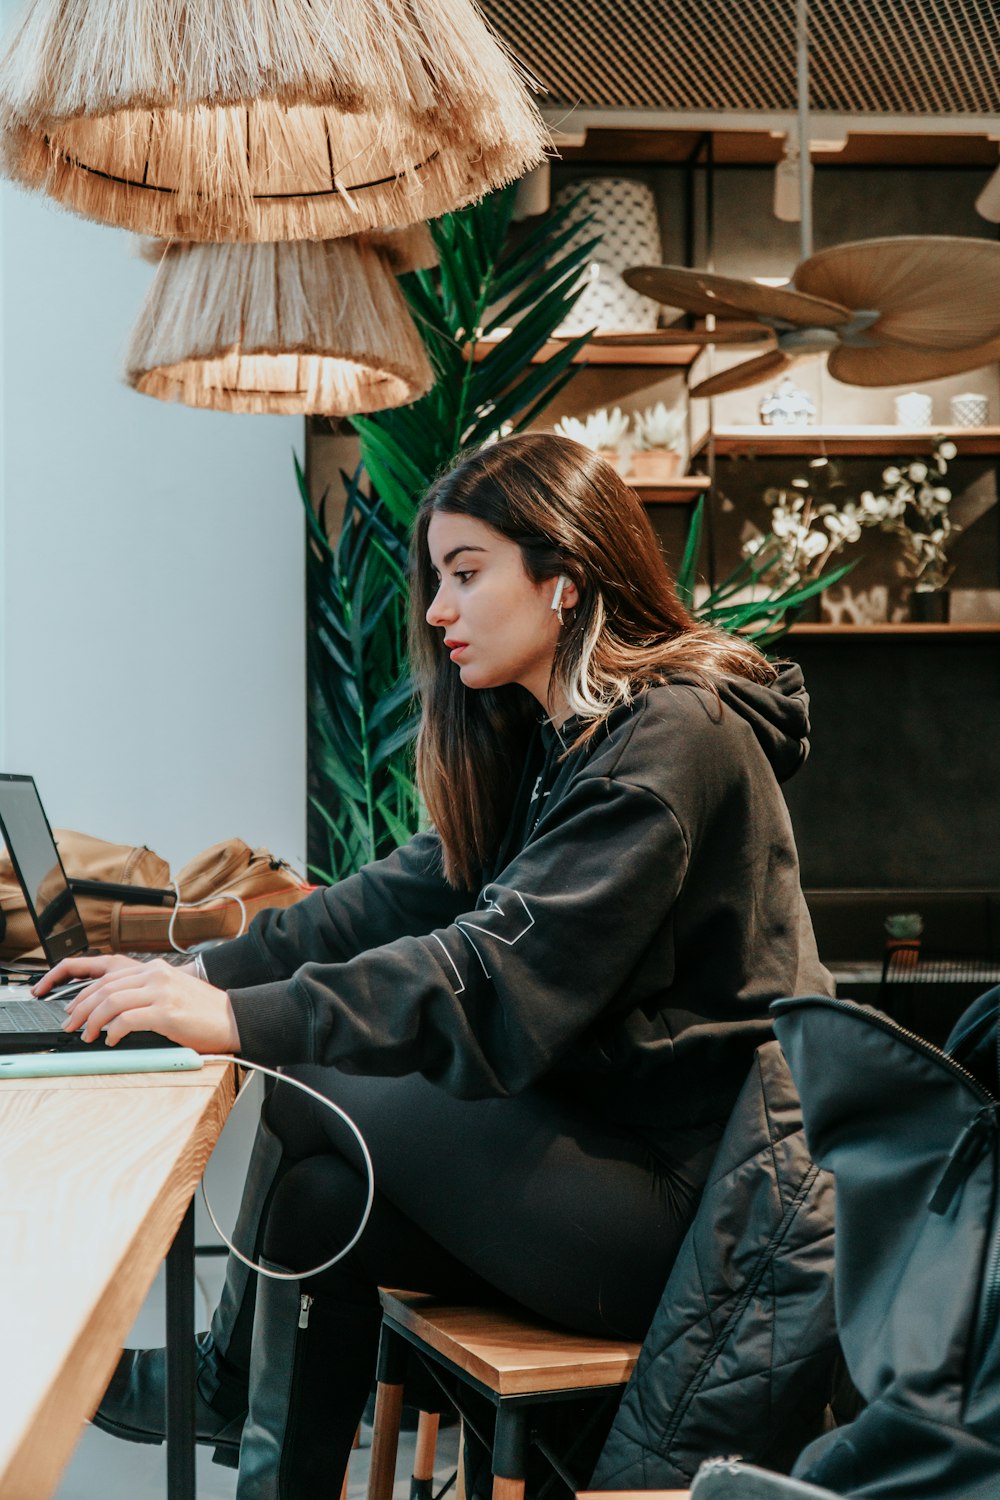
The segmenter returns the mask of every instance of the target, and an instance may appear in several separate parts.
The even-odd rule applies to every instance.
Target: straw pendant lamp
[[[424,225],[411,230],[323,242],[244,244],[177,244],[152,247],[160,264],[134,331],[126,360],[126,382],[145,395],[228,412],[346,415],[408,404],[429,391],[434,377],[422,342],[395,278],[398,273],[435,263],[433,244]]]
[[[0,67],[0,158],[7,174],[88,217],[155,237],[206,240],[326,239],[436,217],[518,177],[541,161],[547,133],[520,71],[470,0],[30,0]]]

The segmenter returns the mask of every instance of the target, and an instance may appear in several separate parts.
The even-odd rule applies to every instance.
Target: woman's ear
[[[557,615],[560,625],[563,623],[563,609],[575,609],[579,601],[579,594],[575,584],[566,574],[559,574],[555,581],[551,601],[551,608]]]

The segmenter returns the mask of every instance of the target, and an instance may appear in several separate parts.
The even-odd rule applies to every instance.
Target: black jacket
[[[759,1049],[729,1121],[694,1220],[679,1253],[589,1488],[620,1491],[686,1489],[704,1459],[737,1455],[770,1467],[785,1468],[821,1426],[838,1349],[833,1302],[834,1180],[810,1160],[797,1093],[776,1041]]]
[[[806,755],[807,703],[798,668],[788,668],[775,689],[732,679],[717,696],[681,678],[646,691],[633,707],[615,711],[585,748],[567,755],[546,724],[529,752],[505,845],[479,892],[454,890],[443,879],[437,836],[428,832],[346,880],[291,908],[258,916],[247,935],[205,955],[208,978],[230,992],[245,1056],[270,1063],[320,1062],[352,1072],[395,1075],[416,1071],[462,1098],[513,1094],[535,1083],[585,1097],[591,1109],[642,1134],[654,1148],[676,1126],[726,1118],[756,1046],[770,1035],[767,1003],[782,994],[829,989],[802,901],[792,831],[778,784]]]

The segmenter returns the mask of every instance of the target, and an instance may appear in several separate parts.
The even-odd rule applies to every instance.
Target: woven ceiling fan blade
[[[830,354],[827,367],[830,375],[842,383],[871,387],[915,384],[979,368],[1000,359],[1000,339],[958,351],[921,351],[889,345],[869,349],[841,347]]]
[[[623,278],[630,287],[644,295],[667,305],[701,315],[715,314],[722,317],[746,316],[775,318],[798,326],[835,328],[850,321],[851,311],[839,303],[801,294],[798,290],[763,286],[757,283],[678,266],[644,266],[631,268],[623,273]]]
[[[775,348],[765,354],[732,366],[709,377],[690,390],[691,397],[709,397],[749,387],[785,371],[796,362],[796,357]]]
[[[880,315],[870,332],[880,341],[928,351],[954,351],[1000,337],[1000,242],[954,236],[905,236],[840,245],[816,254],[796,269],[795,286],[815,296],[836,298],[856,310],[878,310]]]
[[[595,333],[589,342],[596,347],[659,347],[720,344],[747,345],[774,341],[773,331],[763,324],[753,322],[722,319],[713,331],[702,327],[687,330],[675,328],[660,329],[638,333]]]

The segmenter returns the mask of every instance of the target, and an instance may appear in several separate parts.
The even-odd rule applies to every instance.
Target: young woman
[[[594,453],[554,435],[522,435],[467,455],[431,489],[415,524],[412,577],[412,662],[423,706],[416,769],[433,828],[341,884],[255,921],[246,936],[204,954],[204,976],[118,958],[67,960],[40,988],[69,974],[94,976],[67,1021],[89,1040],[148,1028],[193,1047],[287,1067],[347,1109],[369,1143],[378,1193],[362,1240],[334,1269],[308,1281],[258,1282],[233,1260],[211,1334],[199,1338],[199,1437],[234,1459],[239,1438],[240,1500],[296,1500],[336,1489],[373,1376],[379,1325],[378,1285],[399,1285],[462,1298],[503,1294],[576,1330],[641,1339],[694,1210],[723,1126],[756,1047],[770,1035],[767,1004],[779,995],[827,990],[802,900],[792,833],[779,786],[806,756],[807,702],[797,667],[779,670],[750,645],[695,622],[679,602],[636,494]],[[345,1129],[296,1090],[278,1085],[270,1093],[246,1189],[236,1241],[271,1264],[299,1271],[324,1260],[352,1237],[366,1183]],[[126,1352],[96,1419],[109,1430],[143,1442],[163,1440],[164,1366],[162,1351]]]

